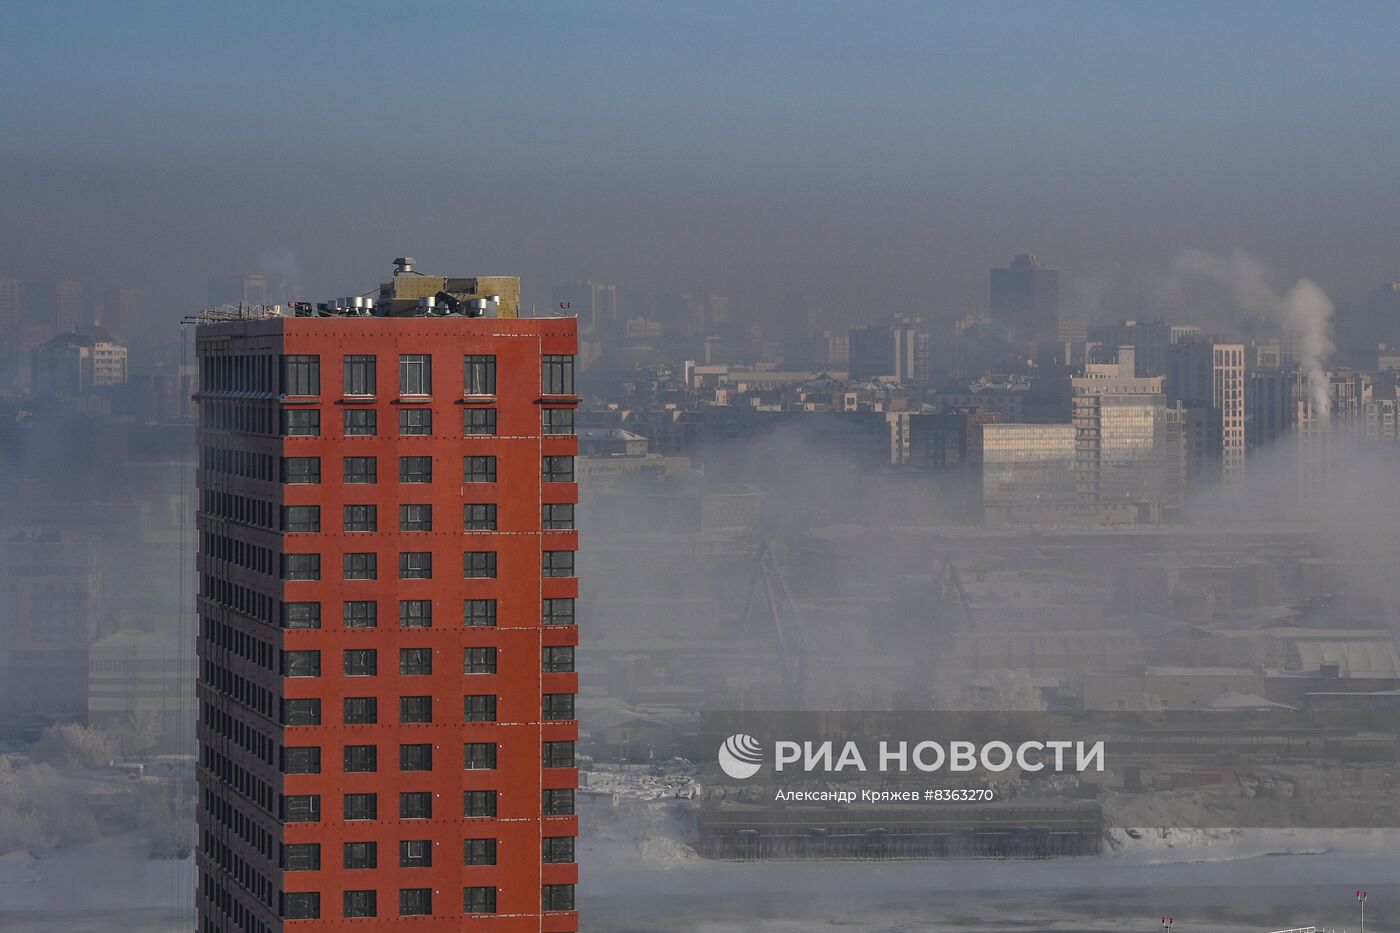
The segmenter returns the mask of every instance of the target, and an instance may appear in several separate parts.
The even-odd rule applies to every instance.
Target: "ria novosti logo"
[[[1014,745],[1001,741],[976,742],[964,740],[942,742],[927,740],[917,742],[880,740],[874,749],[864,749],[856,741],[775,741],[772,768],[777,774],[788,770],[834,774],[845,772],[970,772],[978,769],[997,774],[1014,768],[1022,772],[1035,773],[1049,769],[1053,773],[1105,772],[1105,740],[1085,740],[1024,741]],[[726,776],[738,780],[750,779],[761,769],[766,759],[761,741],[746,733],[734,733],[721,743],[717,760]]]
[[[731,778],[738,780],[750,778],[760,770],[763,762],[762,746],[753,736],[743,733],[738,733],[729,736],[720,746],[718,754],[718,761],[723,772]]]

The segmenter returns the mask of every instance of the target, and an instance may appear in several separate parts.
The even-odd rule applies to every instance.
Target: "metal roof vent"
[[[410,257],[402,257],[394,259],[395,275],[406,274],[412,273],[415,260]]]

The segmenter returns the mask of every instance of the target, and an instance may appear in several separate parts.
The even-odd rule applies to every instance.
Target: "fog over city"
[[[1393,781],[1400,748],[1400,217],[1395,211],[1400,16],[1389,5],[644,3],[40,4],[19,0],[0,36],[0,765],[0,929],[269,933],[343,922],[617,933],[1127,931],[1162,927],[1248,933],[1400,928],[1400,804]],[[778,741],[1045,740],[1070,731],[1106,742],[1105,769],[872,775],[776,768]],[[915,787],[909,802],[822,796]]]

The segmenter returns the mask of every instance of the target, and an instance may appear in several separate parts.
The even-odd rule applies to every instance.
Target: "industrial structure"
[[[221,933],[348,928],[425,930],[572,931],[579,928],[574,905],[576,636],[574,362],[578,338],[572,317],[520,318],[518,279],[421,275],[403,258],[378,293],[311,305],[241,307],[203,314],[199,319],[198,618],[198,932]]]

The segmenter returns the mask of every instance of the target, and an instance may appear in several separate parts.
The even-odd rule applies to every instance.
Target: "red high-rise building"
[[[576,931],[574,645],[576,503],[573,363],[578,339],[573,318],[518,318],[518,279],[419,276],[405,261],[377,297],[234,320],[209,320],[198,327],[199,389],[199,933],[332,929]]]

